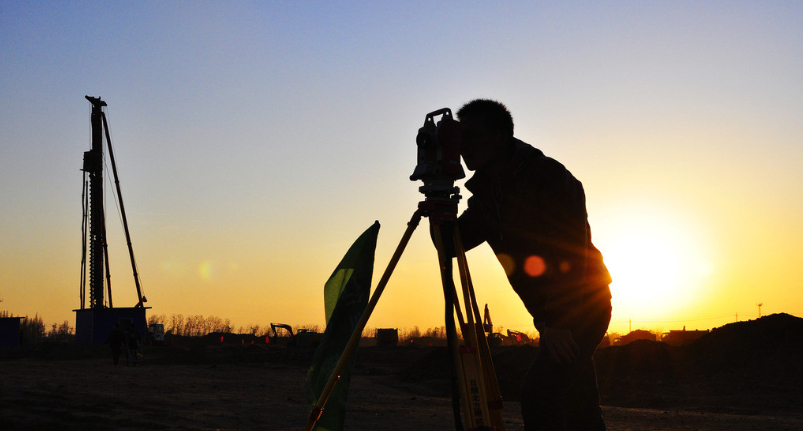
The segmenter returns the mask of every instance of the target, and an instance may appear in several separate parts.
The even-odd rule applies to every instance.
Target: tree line
[[[199,337],[214,333],[227,333],[248,334],[258,336],[273,335],[270,325],[251,324],[235,328],[229,318],[223,318],[213,315],[184,315],[179,313],[169,315],[163,314],[153,314],[147,317],[147,324],[164,324],[165,332],[175,335],[191,337]],[[51,324],[49,328],[38,314],[21,320],[21,334],[24,340],[49,339],[66,341],[74,339],[74,329],[66,320],[60,324]],[[399,341],[405,341],[421,337],[446,338],[446,331],[444,326],[428,328],[424,330],[416,326],[399,330]],[[310,331],[323,332],[317,325],[303,325],[301,326],[293,326],[294,333],[303,328]],[[375,333],[375,328],[364,328],[363,337],[373,337]],[[6,311],[0,311],[0,317],[14,317]]]
[[[165,332],[175,335],[195,337],[196,336],[203,336],[212,333],[230,333],[234,330],[229,319],[211,315],[206,317],[202,315],[191,315],[185,316],[179,313],[168,316],[164,314],[154,315],[149,316],[147,320],[148,325],[153,324],[162,324],[165,328]]]
[[[48,329],[41,316],[37,314],[33,317],[27,317],[21,320],[20,325],[20,335],[23,343],[33,340],[49,339],[57,341],[70,341],[74,340],[74,327],[71,327],[67,320],[60,324],[52,323]],[[4,310],[0,312],[0,317],[16,317]]]

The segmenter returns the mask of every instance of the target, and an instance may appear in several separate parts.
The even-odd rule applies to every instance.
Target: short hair
[[[464,119],[470,117],[480,117],[486,122],[486,126],[492,131],[497,132],[502,132],[509,136],[513,136],[514,126],[512,115],[504,104],[493,100],[485,99],[475,99],[462,106],[457,112],[458,119]]]

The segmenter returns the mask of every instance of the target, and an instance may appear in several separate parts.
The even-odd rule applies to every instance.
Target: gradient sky
[[[0,2],[0,308],[16,315],[41,315],[47,324],[75,320],[72,310],[80,306],[82,156],[90,144],[89,105],[83,95],[99,96],[108,103],[107,113],[135,254],[151,313],[230,317],[235,326],[266,323],[324,324],[322,286],[352,242],[375,221],[381,221],[374,285],[384,269],[422,195],[409,179],[417,157],[414,137],[427,112],[484,97],[503,101],[513,113],[517,136],[565,164],[585,185],[592,234],[614,277],[613,331],[641,328],[708,328],[758,315],[783,312],[803,316],[803,2],[794,2],[215,2]],[[435,253],[426,228],[418,228],[368,325],[372,327],[442,326],[442,296]],[[468,254],[480,306],[488,302],[495,325],[531,332],[532,322],[486,244]],[[110,202],[107,207],[114,305],[134,306],[136,294],[117,208]]]

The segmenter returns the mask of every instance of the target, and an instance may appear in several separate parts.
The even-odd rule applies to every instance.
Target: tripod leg
[[[486,395],[490,421],[494,429],[504,430],[504,423],[501,415],[502,403],[502,397],[486,337],[481,324],[474,324],[474,319],[468,318],[473,340],[476,342],[477,351],[482,368],[483,380],[483,390]],[[482,322],[469,271],[465,252],[459,230],[455,229],[454,236],[456,256],[466,299],[466,315],[473,315],[477,322]]]
[[[468,391],[463,376],[465,375],[461,358],[455,325],[455,311],[458,312],[459,321],[462,322],[462,316],[457,298],[456,288],[452,279],[452,262],[445,252],[443,237],[444,233],[441,224],[432,223],[433,238],[438,255],[441,279],[444,291],[445,307],[445,321],[448,347],[452,361],[452,367],[450,367],[452,403],[456,431],[463,431],[463,424],[460,405],[461,399],[466,400]],[[464,407],[465,422],[469,427],[472,422],[468,410]]]
[[[459,348],[455,345],[451,345],[454,362],[453,370],[457,374],[465,424],[468,429],[504,430],[501,414],[492,414],[491,406],[498,404],[495,397],[493,403],[489,403],[488,380],[489,375],[495,376],[492,369],[489,374],[490,351],[484,353],[480,344],[486,340],[477,336],[477,316],[474,312],[476,306],[465,256],[457,229],[453,224],[445,223],[443,227],[433,224],[434,237],[441,264],[441,274],[447,306],[446,317],[447,323],[454,322],[455,311],[460,312],[460,306],[451,272],[451,259],[447,259],[444,250],[444,238],[449,237],[455,242],[455,250],[462,284],[467,322],[463,322],[462,314],[460,320],[465,347]]]
[[[413,216],[394,253],[384,273],[372,295],[360,320],[354,330],[345,349],[331,375],[324,389],[313,407],[304,430],[311,431],[320,417],[324,407],[338,379],[341,372],[348,362],[352,353],[358,345],[363,331],[384,290],[396,266],[414,231],[418,225],[422,216],[421,211],[416,211]]]
[[[463,293],[466,316],[466,323],[461,325],[466,348],[461,350],[461,357],[464,367],[465,379],[471,395],[468,401],[467,409],[471,410],[473,423],[477,426],[485,426],[496,425],[489,411],[487,386],[487,362],[480,351],[477,330],[476,317],[472,309],[473,288],[470,281],[465,254],[457,227],[452,234],[455,247],[455,254],[457,259]]]

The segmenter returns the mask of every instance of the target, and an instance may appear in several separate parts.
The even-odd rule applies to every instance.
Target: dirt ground
[[[244,345],[184,348],[155,346],[146,348],[144,360],[135,367],[113,367],[108,347],[87,348],[50,346],[0,361],[0,430],[301,430],[306,422],[308,405],[304,381],[310,354],[299,349]],[[411,367],[420,367],[439,354],[431,349],[398,348],[362,348],[349,392],[346,430],[400,430],[441,431],[454,429],[449,397],[443,395],[437,379],[410,378]],[[744,412],[707,411],[703,409],[647,408],[616,407],[607,405],[603,407],[609,430],[754,430],[803,430],[803,413],[802,409]],[[504,413],[506,430],[523,429],[516,401],[505,401]]]

